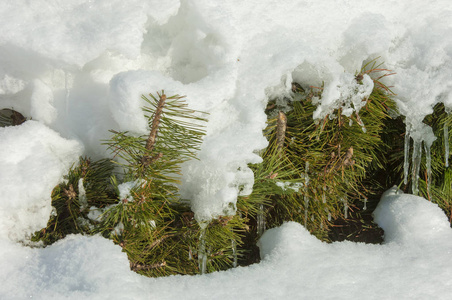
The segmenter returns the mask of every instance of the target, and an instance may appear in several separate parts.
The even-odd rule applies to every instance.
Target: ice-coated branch
[[[444,133],[444,137],[445,153],[445,167],[449,167],[449,131],[448,126],[449,125],[445,124],[443,129]]]

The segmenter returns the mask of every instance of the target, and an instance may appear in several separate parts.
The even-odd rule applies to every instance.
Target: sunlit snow
[[[386,78],[386,85],[393,85],[399,112],[407,117],[408,145],[412,141],[423,152],[434,143],[434,136],[422,121],[436,103],[443,102],[448,110],[452,110],[452,4],[448,1],[336,1],[294,0],[284,1],[130,0],[126,1],[108,0],[3,0],[0,5],[0,107],[17,110],[30,120],[19,126],[0,128],[0,299],[7,299],[210,299],[447,299],[452,285],[452,269],[448,264],[452,249],[451,229],[443,212],[434,204],[418,197],[388,192],[375,212],[376,220],[385,231],[385,245],[367,245],[348,242],[325,244],[315,239],[300,224],[290,223],[264,233],[261,242],[263,260],[260,264],[207,275],[151,279],[142,277],[130,271],[126,255],[110,241],[97,237],[71,236],[45,249],[24,247],[20,242],[45,225],[51,212],[50,192],[81,154],[100,159],[111,155],[100,141],[109,137],[109,129],[130,131],[141,135],[147,130],[141,107],[145,104],[140,95],[164,90],[168,94],[186,95],[189,107],[210,113],[199,159],[184,163],[181,190],[183,198],[192,199],[192,208],[198,221],[226,214],[234,214],[237,195],[251,192],[254,177],[247,164],[261,161],[256,152],[268,144],[262,134],[266,119],[264,110],[268,97],[283,96],[289,92],[292,80],[314,86],[325,86],[315,117],[320,119],[342,103],[348,104],[346,114],[359,113],[360,105],[353,97],[353,77],[366,62],[375,58],[397,74]],[[359,91],[362,97],[368,95],[373,83],[365,77]]]

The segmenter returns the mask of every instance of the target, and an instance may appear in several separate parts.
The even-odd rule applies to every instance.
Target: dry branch
[[[166,99],[166,94],[161,94],[159,99],[152,123],[150,133],[145,146],[146,150],[150,153],[152,152],[154,148],[162,114]],[[147,166],[163,156],[162,152],[151,157],[149,154],[143,156],[141,161],[143,165]]]
[[[287,125],[287,118],[285,114],[281,111],[278,113],[277,122],[276,135],[276,139],[277,151],[281,151],[281,150],[284,146],[285,136]]]

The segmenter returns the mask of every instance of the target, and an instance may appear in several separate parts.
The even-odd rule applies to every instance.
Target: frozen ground
[[[265,124],[264,108],[268,96],[288,94],[292,80],[315,86],[325,83],[323,98],[315,116],[321,117],[343,101],[343,93],[352,85],[350,79],[364,62],[377,57],[396,73],[387,84],[394,85],[399,109],[407,118],[407,129],[415,142],[425,140],[429,145],[434,139],[421,121],[437,102],[444,102],[448,109],[452,109],[452,4],[448,1],[313,1],[226,1],[217,4],[211,1],[77,0],[3,0],[0,5],[0,109],[12,108],[33,119],[18,127],[0,128],[0,277],[4,283],[0,289],[0,299],[22,299],[29,296],[40,299],[89,298],[141,299],[154,298],[232,298],[239,295],[257,299],[274,298],[391,298],[404,299],[447,298],[452,268],[446,266],[450,256],[450,229],[444,216],[432,203],[408,196],[390,196],[381,205],[376,220],[386,231],[386,245],[373,246],[350,243],[323,244],[313,238],[299,225],[291,223],[270,231],[262,239],[263,262],[258,265],[205,276],[147,279],[130,272],[125,255],[109,241],[98,238],[71,237],[45,249],[30,249],[19,244],[28,234],[45,226],[50,212],[50,192],[81,153],[96,158],[109,156],[99,141],[108,137],[108,129],[127,130],[139,133],[146,131],[144,119],[140,117],[141,95],[162,90],[187,96],[190,107],[211,113],[199,160],[186,163],[181,189],[184,197],[194,200],[192,206],[198,220],[216,217],[236,201],[239,185],[252,186],[253,178],[246,164],[261,160],[254,151],[267,146],[261,132]]]

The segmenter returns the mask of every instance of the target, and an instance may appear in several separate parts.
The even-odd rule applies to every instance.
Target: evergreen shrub
[[[189,110],[180,95],[168,97],[162,92],[143,98],[147,106],[142,109],[149,123],[149,135],[139,136],[126,132],[112,131],[112,137],[106,142],[114,158],[95,161],[83,156],[71,169],[62,183],[55,187],[52,193],[53,210],[47,226],[33,236],[33,240],[49,245],[69,234],[99,234],[119,244],[129,257],[131,269],[146,276],[164,276],[174,274],[195,274],[223,270],[260,261],[257,242],[265,229],[281,225],[284,221],[295,221],[302,224],[320,239],[327,241],[346,239],[369,242],[381,242],[382,231],[373,223],[370,215],[383,191],[396,184],[407,191],[411,183],[403,185],[404,126],[402,117],[398,116],[390,89],[381,82],[382,77],[393,75],[372,60],[354,78],[359,85],[365,74],[372,76],[375,88],[360,111],[349,116],[342,115],[342,106],[321,120],[313,120],[313,113],[322,97],[322,87],[310,87],[301,82],[294,82],[290,97],[269,100],[267,108],[268,125],[264,132],[269,141],[269,146],[261,151],[263,163],[250,165],[255,177],[252,194],[237,199],[237,213],[233,216],[221,216],[209,222],[199,223],[194,219],[189,200],[180,198],[178,187],[182,162],[196,158],[204,133],[205,113]],[[450,217],[452,206],[451,188],[452,172],[444,163],[446,145],[450,143],[448,131],[432,148],[432,179],[421,177],[420,194],[428,199],[437,202]],[[451,117],[440,104],[424,122],[432,127],[438,138],[452,123]],[[18,125],[15,113],[7,112],[1,115],[1,126]],[[424,157],[421,172],[425,175],[427,162]],[[377,238],[358,237],[376,234]]]

